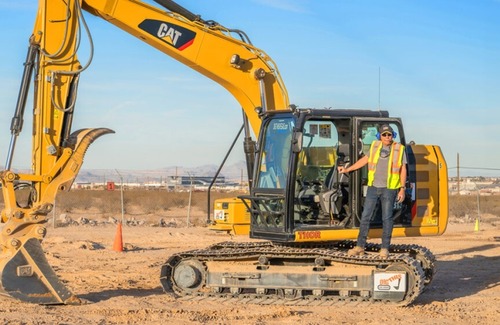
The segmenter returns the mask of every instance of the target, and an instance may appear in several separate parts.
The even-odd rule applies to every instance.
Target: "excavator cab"
[[[338,174],[338,167],[351,165],[368,153],[371,143],[377,139],[378,126],[389,123],[395,131],[395,141],[407,145],[401,120],[390,117],[387,111],[349,110],[297,110],[293,112],[268,112],[264,119],[259,141],[260,145],[254,176],[254,184],[249,196],[243,197],[251,214],[251,237],[281,242],[343,240],[356,238],[367,186],[367,166],[351,174]],[[439,192],[439,180],[447,175],[443,168],[444,160],[441,153],[423,146],[410,145],[407,149],[409,171],[406,198],[402,204],[397,204],[394,209],[395,229],[394,236],[405,236],[418,233],[425,222],[425,232],[443,233],[448,213],[440,213],[440,209],[447,209],[447,194]],[[379,237],[382,227],[380,209],[372,216],[370,237]],[[428,183],[416,186],[418,175],[429,179]],[[415,151],[427,153],[424,157],[415,155]],[[431,169],[427,170],[429,161],[435,161]]]

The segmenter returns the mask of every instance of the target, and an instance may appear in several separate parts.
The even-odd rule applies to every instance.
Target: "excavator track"
[[[408,245],[404,244],[399,244],[397,245],[391,245],[389,250],[391,254],[406,254],[420,262],[425,274],[425,279],[424,283],[426,287],[432,280],[436,272],[435,267],[435,257],[431,251],[427,248],[419,245],[413,244]],[[350,249],[357,245],[355,241],[343,241],[335,245],[337,247],[345,249]],[[381,244],[368,243],[365,247],[365,252],[379,252],[381,248]]]
[[[360,256],[347,256],[347,249],[353,246],[356,242],[344,241],[339,243],[302,246],[264,242],[239,243],[223,242],[201,249],[179,253],[170,257],[162,267],[160,280],[165,291],[183,300],[210,300],[229,303],[234,301],[257,304],[301,305],[321,305],[386,303],[404,306],[413,302],[423,291],[427,280],[422,261],[411,256],[425,253],[426,249],[412,246],[405,247],[400,245],[393,247],[389,259],[382,259],[376,254],[367,254]],[[377,245],[370,245],[368,251],[377,251]]]

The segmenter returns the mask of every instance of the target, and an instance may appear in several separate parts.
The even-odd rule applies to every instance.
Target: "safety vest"
[[[403,158],[405,147],[399,143],[393,142],[391,146],[390,156],[388,161],[389,165],[388,167],[387,186],[388,189],[397,189],[401,187],[400,175],[400,171],[402,166]],[[377,164],[380,154],[383,145],[381,141],[374,141],[371,145],[370,149],[370,153],[368,161],[368,185],[372,186],[374,179],[375,172]]]

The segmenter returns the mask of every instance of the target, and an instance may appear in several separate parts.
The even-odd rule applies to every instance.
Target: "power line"
[[[467,169],[484,170],[500,170],[500,168],[495,168],[479,167],[466,167],[460,166],[460,169]],[[448,167],[448,169],[455,169],[459,167],[456,166],[454,167]]]

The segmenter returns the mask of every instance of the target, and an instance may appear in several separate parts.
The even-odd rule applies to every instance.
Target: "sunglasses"
[[[392,137],[393,136],[392,133],[382,133],[381,136],[386,137]]]

